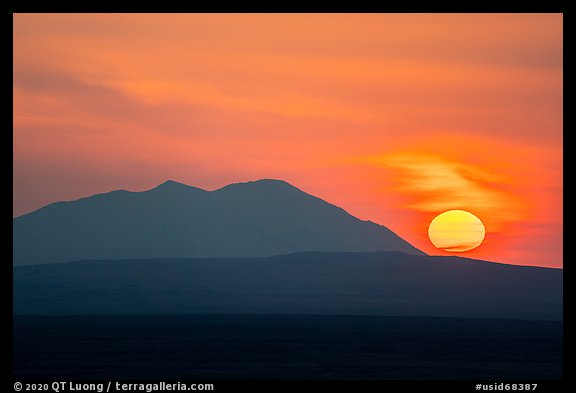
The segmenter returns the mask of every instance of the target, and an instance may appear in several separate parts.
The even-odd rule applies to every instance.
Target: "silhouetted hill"
[[[455,257],[435,257],[410,255],[398,252],[352,253],[326,253],[320,252],[258,258],[90,261],[18,267],[14,268],[14,314],[193,314],[206,313],[271,314],[317,314],[423,316],[536,319],[562,320],[562,270],[508,265]]]
[[[196,258],[268,256],[307,251],[399,251],[420,255],[424,254],[383,226],[355,218],[342,209],[304,192],[283,181],[273,180],[262,180],[253,182],[233,184],[211,192],[172,181],[168,181],[150,190],[142,192],[115,191],[68,202],[55,203],[13,220],[13,266],[63,262],[84,259],[168,258]]]

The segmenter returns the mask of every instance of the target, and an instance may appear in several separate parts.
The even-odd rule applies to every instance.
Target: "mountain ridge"
[[[331,251],[308,251],[298,252],[268,256],[244,257],[217,257],[195,258],[182,257],[174,258],[130,258],[114,260],[118,262],[136,262],[147,261],[151,262],[166,261],[215,260],[243,260],[248,258],[262,260],[266,259],[271,260],[302,256],[318,256],[323,257],[348,255],[353,256],[357,255],[392,256],[402,257],[409,256],[412,258],[428,258],[431,264],[436,262],[431,260],[438,260],[442,263],[469,264],[488,265],[496,265],[505,268],[521,268],[549,271],[557,271],[564,272],[562,267],[539,266],[531,265],[519,265],[496,261],[492,261],[459,256],[443,255],[413,255],[394,250],[395,251],[372,251],[366,252],[344,251],[339,252]],[[60,265],[86,263],[93,263],[110,261],[107,259],[82,259],[55,263],[51,265]],[[30,265],[18,266],[14,268],[41,266],[44,264],[37,265]]]
[[[158,185],[148,189],[140,191],[134,191],[123,189],[117,189],[82,197],[75,199],[52,202],[44,206],[29,212],[13,217],[13,219],[18,219],[29,215],[53,206],[59,206],[83,201],[115,194],[144,194],[156,192],[179,190],[196,191],[209,194],[223,192],[235,189],[246,185],[257,184],[285,185],[289,188],[323,201],[333,206],[335,206],[345,211],[349,214],[346,210],[305,192],[283,180],[282,179],[262,179],[251,181],[231,183],[213,190],[207,190],[170,179],[163,182]],[[373,222],[368,220],[362,220],[368,222]],[[376,225],[381,225],[376,223]]]
[[[435,257],[414,255],[398,252],[308,252],[266,257],[171,259],[89,260],[64,263],[14,267],[14,314],[84,315],[105,314],[200,314],[205,313],[355,315],[423,316],[559,320],[563,318],[562,269],[510,265],[453,257]]]
[[[395,250],[422,255],[426,254],[411,245],[385,226],[356,218],[341,208],[305,192],[282,180],[262,179],[257,181],[234,183],[212,191],[208,191],[171,180],[145,191],[136,192],[117,190],[93,195],[73,201],[55,203],[14,219],[13,266],[30,264],[62,262],[81,259],[172,258],[269,256],[304,251],[386,251]]]

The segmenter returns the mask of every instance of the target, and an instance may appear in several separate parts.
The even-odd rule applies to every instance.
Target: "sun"
[[[465,252],[476,248],[481,245],[485,237],[485,228],[481,220],[473,214],[462,210],[451,210],[440,214],[433,219],[430,224],[428,230],[428,234],[431,242],[437,248],[449,252]]]

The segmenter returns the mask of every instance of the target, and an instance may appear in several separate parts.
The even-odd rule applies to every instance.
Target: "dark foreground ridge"
[[[205,315],[177,316],[171,315],[119,316],[90,316],[58,317],[18,316],[14,318],[14,378],[24,380],[61,380],[96,379],[102,380],[143,379],[184,381],[257,380],[428,380],[527,381],[562,378],[562,322],[495,319],[472,319],[296,315]]]
[[[14,268],[14,313],[32,315],[161,314],[247,314],[372,315],[531,319],[536,320],[562,320],[562,270],[500,264],[462,258],[418,256],[395,252],[353,253],[323,253],[319,252],[257,258],[84,261],[60,264],[26,266]]]

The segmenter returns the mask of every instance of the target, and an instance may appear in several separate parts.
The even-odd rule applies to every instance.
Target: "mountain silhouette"
[[[346,251],[350,252],[397,251],[418,255],[426,255],[402,239],[386,227],[354,217],[342,209],[300,190],[284,181],[267,179],[251,182],[232,184],[214,191],[208,191],[173,181],[168,181],[144,192],[132,192],[121,190],[100,194],[69,202],[57,202],[13,220],[13,266],[64,262],[87,259],[202,258],[245,257],[258,257],[312,251]]]
[[[364,315],[562,320],[562,269],[556,269],[508,265],[457,257],[438,257],[411,255],[398,252],[350,253],[311,252],[269,257],[213,259],[161,259],[100,261],[79,261],[68,263],[15,267],[14,272],[14,314],[66,315],[251,314]]]

